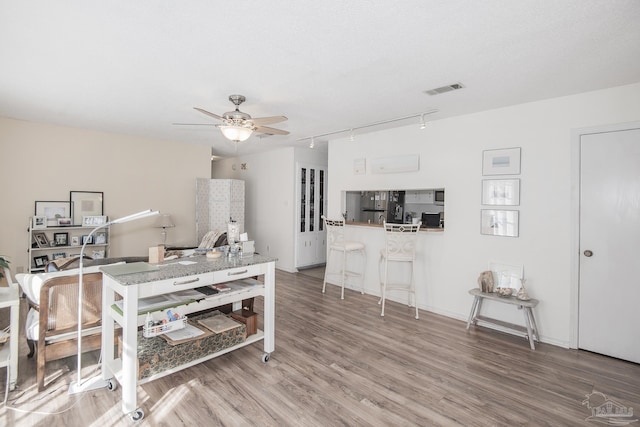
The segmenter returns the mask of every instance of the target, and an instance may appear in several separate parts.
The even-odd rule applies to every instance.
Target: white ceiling
[[[427,117],[431,120],[564,95],[640,82],[640,1],[636,0],[330,0],[270,0],[100,1],[0,0],[0,116],[106,131],[212,145],[214,153],[224,156],[235,154],[234,144],[224,139],[214,126],[177,126],[172,123],[218,123],[193,109],[194,105],[219,114],[234,109],[227,96],[238,93],[248,97],[240,109],[254,117],[285,115],[290,120],[273,126],[290,131],[290,136],[253,137],[238,146],[238,154],[256,152],[282,145],[309,145],[299,139],[418,113],[435,108],[440,112]],[[467,88],[436,96],[426,95],[425,90],[461,81]],[[324,137],[315,141],[321,148]]]

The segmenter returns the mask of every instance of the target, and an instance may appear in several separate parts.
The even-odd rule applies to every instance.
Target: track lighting
[[[421,129],[426,128],[426,124],[424,120],[425,115],[437,113],[440,110],[436,109],[425,111],[425,112],[402,117],[392,119],[369,124],[326,133],[298,139],[297,141],[303,141],[309,139],[311,140],[309,147],[313,149],[314,143],[314,138],[321,137],[343,133],[350,132],[350,141],[355,141],[354,131],[357,130],[395,122],[409,119],[419,117],[421,118]]]
[[[315,145],[314,137],[312,137],[309,145],[309,148],[313,149]]]

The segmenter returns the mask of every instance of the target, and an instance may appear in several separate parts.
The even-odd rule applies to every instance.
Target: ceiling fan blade
[[[271,135],[287,135],[290,133],[287,131],[273,128],[264,126],[258,126],[254,131],[258,132]]]
[[[194,109],[204,114],[217,119],[220,120],[225,120],[220,116],[215,114],[200,108],[196,107],[194,107]]]
[[[172,123],[172,125],[183,126],[215,126],[214,124],[210,123]]]
[[[255,124],[253,125],[259,126],[273,124],[281,122],[288,120],[288,118],[284,116],[271,116],[273,117],[268,117],[252,118],[251,121]]]

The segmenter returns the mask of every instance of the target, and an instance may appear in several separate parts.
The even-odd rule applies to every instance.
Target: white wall
[[[104,193],[104,213],[113,219],[150,208],[171,214],[176,227],[169,229],[167,243],[174,245],[195,245],[195,178],[210,176],[210,147],[172,141],[158,140],[9,119],[0,117],[0,153],[2,165],[0,169],[0,199],[3,205],[0,221],[0,254],[10,256],[13,273],[27,266],[28,220],[34,214],[34,201],[68,201],[70,191],[100,191]],[[148,248],[161,242],[160,229],[152,227],[154,219],[151,218],[114,226],[111,231],[111,256],[148,256]]]
[[[277,258],[276,267],[289,272],[296,272],[295,263],[295,162],[300,161],[326,164],[327,153],[322,151],[288,147],[276,149],[268,152],[215,161],[212,167],[212,178],[226,178],[241,179],[245,181],[245,230],[249,235],[249,239],[255,240],[256,252]],[[241,164],[245,164],[244,170]]]
[[[343,211],[342,195],[345,190],[367,190],[437,188],[446,188],[446,227],[443,233],[425,233],[420,236],[417,281],[420,290],[419,307],[466,321],[472,300],[467,291],[475,286],[477,277],[490,260],[524,265],[529,294],[541,301],[535,312],[543,341],[569,347],[572,329],[570,319],[571,179],[571,131],[580,128],[640,120],[640,84],[586,93],[430,122],[425,130],[410,126],[358,135],[353,143],[344,137],[329,142],[329,171],[328,214],[337,215]],[[520,238],[487,236],[480,234],[480,201],[482,173],[482,150],[522,147],[521,175]],[[420,154],[420,172],[378,175],[353,175],[353,159],[400,155]],[[352,226],[347,229],[354,237],[367,243],[368,261],[365,280],[368,293],[379,294],[377,253],[383,242],[382,229]],[[522,315],[511,307],[487,304],[487,313],[523,325]]]

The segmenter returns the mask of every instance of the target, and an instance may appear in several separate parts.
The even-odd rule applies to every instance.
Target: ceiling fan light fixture
[[[236,142],[241,142],[245,141],[250,137],[253,132],[253,128],[235,125],[217,125],[225,137],[230,140]]]

